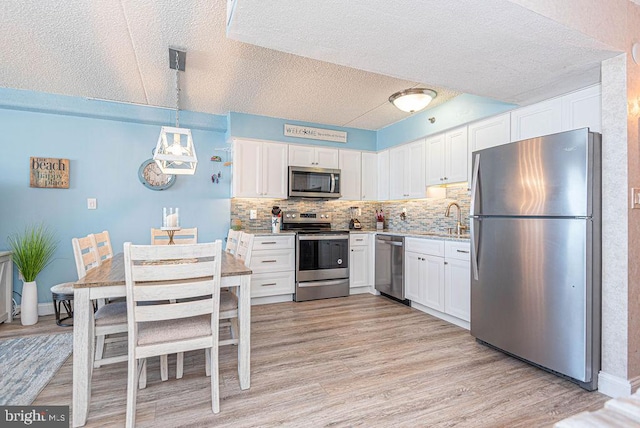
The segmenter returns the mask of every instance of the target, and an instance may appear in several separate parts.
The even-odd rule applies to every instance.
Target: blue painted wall
[[[182,226],[199,228],[199,241],[209,241],[226,237],[230,219],[230,168],[209,160],[215,154],[228,161],[229,153],[213,150],[225,146],[226,117],[181,112],[181,125],[192,129],[199,161],[195,176],[179,176],[174,186],[164,191],[151,191],[138,182],[138,169],[141,163],[151,157],[162,125],[172,125],[173,113],[169,110],[28,92],[1,89],[0,94],[1,164],[0,175],[0,249],[7,248],[6,237],[31,223],[43,221],[54,229],[60,242],[54,262],[37,277],[39,302],[51,301],[50,286],[77,279],[70,239],[109,229],[114,250],[121,253],[123,242],[150,243],[150,228],[161,226],[162,207],[179,207]],[[29,160],[31,156],[70,159],[70,189],[38,189],[29,187]],[[222,180],[218,185],[211,182],[211,173],[222,171]],[[97,198],[97,210],[86,210],[89,197]],[[20,292],[23,286],[14,274],[14,290]],[[12,108],[11,99],[18,101]]]
[[[229,112],[229,122],[228,135],[235,137],[276,141],[297,144],[316,145],[348,149],[374,151],[376,150],[376,131],[367,130],[352,128],[344,128],[335,126],[289,120],[234,112]],[[343,143],[284,136],[284,123],[294,125],[315,127],[334,130],[347,131],[347,143]]]
[[[427,111],[417,113],[403,120],[388,126],[377,131],[377,151],[382,150],[396,145],[414,141],[425,136],[433,135],[464,124],[501,113],[515,108],[515,105],[469,94],[462,94],[449,101]],[[431,116],[436,118],[433,124],[428,121]]]

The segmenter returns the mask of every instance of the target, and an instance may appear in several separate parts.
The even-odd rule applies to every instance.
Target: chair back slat
[[[136,265],[132,266],[138,281],[162,281],[168,278],[178,280],[182,280],[192,278],[208,277],[212,276],[213,268],[215,264],[215,260],[205,261],[199,261],[196,259],[185,259],[184,264],[179,260],[166,260],[164,264]]]
[[[160,283],[148,283],[140,284],[135,287],[133,296],[135,301],[148,301],[184,298],[191,298],[205,295],[211,286],[209,279],[202,281],[195,281],[186,283],[183,281],[164,281]]]
[[[166,304],[158,304],[142,306],[136,306],[135,311],[135,316],[136,322],[143,322],[162,321],[203,315],[212,313],[213,298]]]
[[[236,253],[240,237],[242,233],[241,231],[237,231],[232,229],[229,229],[226,242],[225,251],[233,255],[237,254]]]
[[[253,246],[255,236],[256,235],[242,232],[240,237],[236,255],[236,257],[243,261],[247,267],[250,265]]]
[[[111,244],[109,233],[107,230],[102,232],[90,235],[89,236],[93,237],[94,242],[93,242],[98,252],[101,261],[112,258],[113,256],[113,250]]]
[[[101,262],[96,248],[93,243],[93,240],[90,235],[85,237],[72,239],[72,244],[78,277],[78,279],[84,278],[87,272],[95,267],[100,266]]]
[[[196,244],[198,240],[198,235],[197,228],[183,228],[174,232],[173,240],[176,245],[192,244]],[[151,231],[151,245],[168,245],[169,241],[169,237],[166,231],[160,229],[152,228]]]

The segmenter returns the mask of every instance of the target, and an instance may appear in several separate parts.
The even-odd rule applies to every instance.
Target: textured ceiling
[[[599,61],[612,53],[588,37],[505,0],[443,2],[439,1],[333,0],[237,0],[230,30],[235,40],[226,37],[227,3],[223,0],[115,0],[109,1],[65,0],[1,0],[0,5],[0,52],[4,66],[0,68],[0,86],[5,87],[170,107],[175,107],[175,75],[168,67],[168,46],[187,50],[187,71],[181,74],[181,109],[219,114],[232,111],[364,129],[378,129],[409,116],[386,101],[391,93],[411,87],[426,86],[435,89],[439,95],[429,107],[434,107],[465,91],[506,101],[525,103],[599,80]]]
[[[529,9],[507,0],[460,0],[452,1],[378,0],[298,0],[294,2],[279,0],[236,0],[227,35],[237,40],[312,58],[414,81],[419,81],[517,104],[526,104],[591,84],[599,82],[600,62],[620,53],[581,32],[564,26]]]
[[[289,54],[228,39],[225,34],[226,4],[224,0],[121,1],[51,0],[2,0],[0,4],[0,50],[3,66],[0,70],[0,86],[75,96],[175,107],[175,73],[168,67],[168,46],[187,50],[186,72],[180,75],[181,109],[218,114],[233,111],[288,119],[367,129],[377,129],[409,116],[391,105],[386,99],[394,92],[419,85],[418,81],[395,78]],[[433,86],[439,95],[431,106],[436,106],[459,94],[453,91]]]

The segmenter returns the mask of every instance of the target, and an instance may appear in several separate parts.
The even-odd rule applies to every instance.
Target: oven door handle
[[[308,241],[329,240],[348,240],[349,238],[349,234],[345,234],[343,235],[298,235],[298,240],[303,241]]]
[[[319,281],[304,282],[300,282],[296,285],[301,288],[306,287],[310,287],[327,286],[344,284],[344,283],[350,281],[347,279],[337,279],[339,280]]]

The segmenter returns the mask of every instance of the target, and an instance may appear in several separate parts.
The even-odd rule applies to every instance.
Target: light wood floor
[[[423,427],[529,427],[546,426],[578,412],[600,409],[608,398],[597,392],[586,392],[574,384],[476,343],[467,331],[382,297],[359,295],[346,298],[257,306],[252,307],[251,388],[245,392],[239,389],[236,368],[236,347],[221,348],[221,414],[211,414],[209,379],[204,376],[204,353],[194,352],[186,355],[184,379],[160,382],[158,360],[150,360],[147,389],[138,391],[137,424],[142,427],[268,427],[277,426],[300,427]],[[126,396],[126,362],[94,370],[92,396],[88,427],[123,426]],[[72,361],[70,357],[37,399],[34,405],[71,405]],[[58,328],[50,317],[42,319],[36,327],[22,328],[17,322],[0,326],[0,338],[18,335],[63,332],[71,329]],[[175,365],[170,356],[170,377],[175,378]]]

